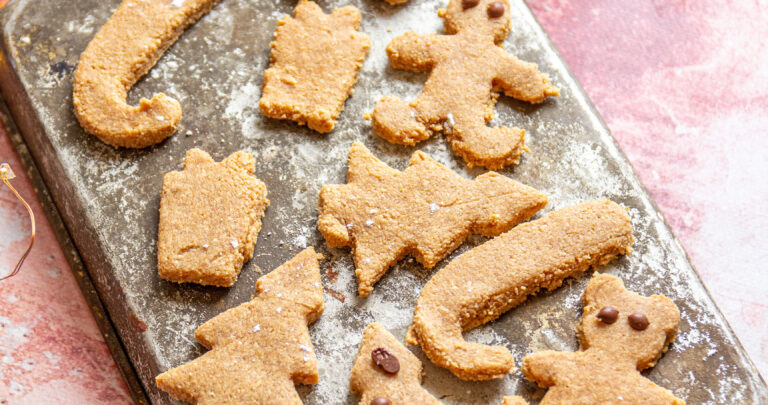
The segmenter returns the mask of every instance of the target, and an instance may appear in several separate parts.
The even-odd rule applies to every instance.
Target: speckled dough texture
[[[159,375],[156,379],[157,386],[179,400],[200,405],[283,404],[301,405],[302,401],[295,388],[294,384],[316,384],[318,380],[317,360],[310,340],[308,325],[319,318],[325,308],[317,255],[313,248],[307,248],[292,259],[257,281],[255,297],[250,301],[227,311],[206,322],[195,331],[195,338],[210,351],[195,360]]]
[[[388,399],[392,405],[408,405],[412,404],[437,405],[442,404],[421,386],[422,376],[422,365],[418,358],[413,354],[379,323],[373,323],[365,328],[358,354],[355,360],[350,379],[350,390],[360,397],[359,405],[369,405],[373,399],[379,397]],[[396,357],[400,365],[400,370],[395,374],[388,374],[375,364],[371,357],[371,352],[378,348],[383,348]]]
[[[286,17],[279,21],[270,53],[271,65],[264,73],[263,90],[259,105],[262,114],[272,118],[293,120],[323,134],[333,130],[347,98],[351,94],[361,68],[371,45],[367,35],[358,32],[362,15],[356,7],[348,6],[336,9],[329,15],[325,14],[317,4],[311,1],[300,0],[294,11],[294,17]]]
[[[444,132],[448,137],[454,151],[471,166],[476,165],[494,169],[517,163],[524,148],[524,130],[504,127],[489,128],[486,123],[492,119],[498,93],[533,103],[542,103],[546,97],[559,95],[559,90],[550,84],[546,76],[540,73],[536,65],[521,61],[507,53],[499,44],[503,42],[510,30],[509,3],[505,0],[484,0],[474,7],[464,10],[461,0],[451,0],[446,10],[441,10],[447,35],[406,33],[392,40],[386,49],[391,65],[397,69],[429,72],[429,77],[421,94],[413,101],[407,104],[396,97],[386,96],[377,103],[372,116],[374,131],[389,142],[411,145],[429,138],[434,132]],[[492,2],[503,3],[504,15],[491,19],[486,10]]]
[[[572,206],[555,211],[537,220],[523,224],[460,256],[438,272],[422,289],[414,313],[413,324],[407,336],[408,343],[420,345],[425,353],[436,365],[446,368],[463,380],[485,380],[502,377],[514,369],[514,358],[506,347],[466,342],[461,332],[492,321],[543,288],[551,290],[560,286],[565,278],[576,275],[593,266],[606,264],[618,255],[630,252],[633,239],[630,219],[624,208],[608,200],[603,200]]]
[[[158,143],[175,132],[182,115],[180,102],[161,93],[157,94],[149,100],[141,99],[138,106],[128,105],[126,101],[128,90],[153,67],[167,49],[176,41],[183,31],[210,10],[220,0],[124,0],[107,22],[96,34],[80,57],[74,77],[73,88],[73,99],[75,114],[83,128],[106,143],[115,147],[142,148]]]
[[[269,203],[265,184],[254,176],[255,161],[251,154],[243,152],[234,153],[218,164],[205,152],[199,149],[193,149],[187,152],[184,161],[184,170],[171,172],[164,176],[158,226],[158,273],[161,278],[177,282],[191,282],[201,284],[227,287],[234,284],[245,262],[252,257],[266,207]]]
[[[676,397],[669,391],[655,384],[639,372],[652,367],[674,339],[680,323],[680,314],[674,302],[663,296],[657,295],[645,297],[625,289],[620,278],[596,273],[588,284],[583,296],[584,313],[581,324],[580,351],[572,352],[542,351],[525,357],[522,370],[526,377],[549,389],[539,404],[620,404],[643,405],[685,405],[684,401]],[[596,316],[606,305],[618,309],[619,316],[614,323],[604,323]],[[646,329],[638,330],[630,326],[628,315],[637,313],[645,315],[649,323]]]
[[[411,255],[428,269],[434,266],[472,234],[494,236],[531,217],[547,204],[546,196],[532,188],[494,172],[486,173],[473,180],[465,179],[421,152],[414,153],[406,170],[401,172],[388,166],[379,160],[362,144],[354,143],[349,153],[346,185],[326,185],[320,190],[318,227],[330,247],[353,247],[359,294],[364,297],[372,292],[373,286],[393,264],[407,255]]]

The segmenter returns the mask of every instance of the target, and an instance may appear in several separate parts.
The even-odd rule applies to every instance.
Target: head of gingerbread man
[[[582,350],[595,349],[609,352],[616,361],[633,362],[639,371],[653,366],[677,333],[680,320],[679,312],[673,301],[660,295],[645,297],[625,289],[621,280],[610,275],[596,274],[589,283],[583,295],[584,312],[581,327],[580,342]]]
[[[507,36],[510,29],[510,8],[508,0],[450,0],[446,9],[439,12],[444,19],[444,25],[446,32],[450,34],[463,33],[470,33],[493,38],[494,43],[500,44]]]

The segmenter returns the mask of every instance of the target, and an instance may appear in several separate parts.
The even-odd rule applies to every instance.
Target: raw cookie
[[[350,388],[352,392],[360,396],[360,405],[370,405],[377,398],[386,398],[391,405],[408,405],[412,404],[429,405],[438,405],[442,403],[421,387],[422,373],[422,364],[418,359],[379,323],[373,323],[364,330],[362,340],[350,379]],[[390,355],[396,358],[399,365],[399,371],[391,373],[375,363],[372,353],[379,349],[383,349]]]
[[[504,346],[491,346],[468,342],[463,339],[462,332],[493,320],[508,310],[518,305],[543,288],[551,290],[560,286],[565,278],[581,273],[590,267],[605,264],[618,255],[630,252],[633,240],[631,223],[625,209],[611,201],[604,200],[580,204],[555,211],[539,219],[521,225],[465,253],[452,261],[429,280],[422,290],[415,309],[413,324],[406,339],[410,344],[419,344],[427,356],[437,365],[448,369],[463,380],[485,380],[502,377],[514,369],[514,357]]]
[[[335,10],[329,15],[325,14],[315,2],[300,0],[294,11],[294,18],[287,16],[279,21],[270,55],[271,64],[264,74],[263,90],[259,105],[262,114],[271,118],[292,120],[324,134],[333,130],[347,97],[351,94],[359,72],[370,48],[370,42],[367,35],[358,32],[361,19],[360,13],[355,7],[347,6]]]
[[[674,396],[670,391],[658,386],[639,372],[653,366],[674,339],[679,327],[680,316],[676,305],[668,298],[658,295],[644,297],[633,292],[626,290],[621,280],[610,275],[596,274],[590,281],[582,298],[584,309],[580,336],[580,352],[543,351],[525,356],[522,369],[527,378],[549,389],[539,404],[627,404],[662,405],[669,404],[684,405],[684,401]]]
[[[236,152],[220,163],[215,163],[207,153],[198,149],[192,149],[185,155],[184,170],[167,173],[164,178],[159,215],[158,238],[158,273],[161,278],[177,282],[192,282],[205,285],[230,286],[234,284],[244,263],[250,259],[261,227],[261,219],[268,204],[266,185],[254,176],[255,160],[249,153]]]
[[[421,94],[413,101],[407,104],[396,97],[386,96],[377,103],[372,115],[374,131],[389,142],[407,145],[413,145],[428,138],[435,132],[444,132],[451,142],[454,152],[463,157],[470,166],[477,165],[493,169],[517,163],[524,148],[524,130],[504,127],[488,128],[499,91],[510,97],[538,104],[548,96],[559,96],[559,90],[550,84],[545,75],[541,74],[535,64],[524,62],[506,53],[501,44],[508,34],[510,27],[509,5],[507,0],[483,0],[464,10],[462,5],[471,1],[451,0],[446,10],[440,10],[439,15],[445,19],[444,24],[447,35],[407,33],[392,40],[386,50],[393,68],[430,73]],[[492,9],[502,11],[497,17],[491,17]]]
[[[219,0],[123,0],[119,7],[91,41],[80,57],[74,77],[73,90],[73,100],[76,117],[85,131],[94,135],[104,142],[115,147],[142,148],[158,143],[175,132],[182,115],[180,103],[160,92],[149,100],[142,98],[137,107],[126,104],[127,91],[152,68],[165,51],[176,41],[183,31],[210,10]]]
[[[388,166],[376,158],[362,144],[354,143],[349,153],[347,185],[326,185],[320,190],[318,227],[330,247],[353,247],[359,295],[367,296],[376,282],[382,277],[390,266],[409,254],[426,267],[431,268],[472,234],[494,236],[529,218],[546,205],[547,197],[536,190],[496,173],[486,173],[471,181],[464,178],[419,151],[412,155],[407,169],[401,172]]]
[[[157,386],[179,400],[200,405],[255,404],[303,404],[295,388],[294,384],[316,384],[318,380],[317,362],[310,339],[307,326],[319,318],[324,308],[322,287],[317,255],[311,246],[256,282],[256,294],[250,301],[227,311],[206,322],[195,331],[195,337],[202,345],[211,350],[191,362],[165,372],[156,377]]]

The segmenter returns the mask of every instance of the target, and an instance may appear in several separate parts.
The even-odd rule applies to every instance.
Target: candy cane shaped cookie
[[[424,352],[436,365],[446,368],[463,380],[485,380],[502,377],[514,369],[514,358],[505,346],[491,346],[465,341],[462,332],[492,321],[510,309],[524,302],[528,296],[542,289],[552,290],[560,286],[565,278],[575,276],[591,267],[606,264],[618,255],[630,253],[633,240],[630,218],[624,208],[608,200],[602,200],[575,205],[555,211],[539,219],[525,223],[465,253],[452,261],[429,280],[422,290],[415,309],[413,323],[406,339],[409,343],[420,345]]]
[[[75,73],[73,87],[73,100],[76,117],[85,131],[94,135],[104,142],[115,147],[142,148],[158,143],[172,134],[176,129],[182,114],[180,103],[162,93],[154,95],[150,100],[142,98],[137,106],[128,105],[126,101],[128,90],[152,68],[165,51],[174,43],[184,30],[209,11],[219,0],[124,0],[111,17],[91,41],[81,56]]]

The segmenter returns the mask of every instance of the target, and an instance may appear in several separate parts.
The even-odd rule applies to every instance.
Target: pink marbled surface
[[[0,162],[10,163],[17,177],[11,182],[32,207],[37,220],[36,242],[20,273],[13,278],[0,282],[0,404],[106,404],[131,403],[128,391],[78,287],[42,209],[13,149],[4,129],[0,125]],[[28,244],[29,222],[26,210],[3,184],[0,188],[0,272],[4,274],[11,269]]]
[[[768,180],[768,25],[768,3],[764,0],[747,1],[681,0],[594,0],[590,2],[561,0],[531,0],[527,1],[586,90],[682,242],[715,299],[763,375],[768,375],[768,292],[768,252],[761,231],[768,228]],[[4,132],[0,129],[0,161],[11,163],[19,176],[14,183],[34,207],[39,227],[37,244],[22,273],[11,281],[0,282],[0,400],[13,404],[66,403],[100,404],[129,402],[129,396],[56,241]],[[0,271],[7,269],[24,249],[27,229],[24,209],[5,188],[0,188]]]

